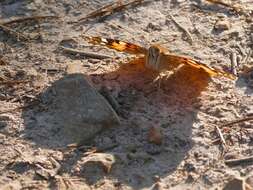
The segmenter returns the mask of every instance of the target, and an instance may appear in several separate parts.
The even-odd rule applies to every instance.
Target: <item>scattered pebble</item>
[[[227,20],[218,20],[215,24],[214,28],[219,31],[229,30],[231,27],[231,23]]]
[[[95,153],[88,155],[89,156],[83,158],[82,160],[82,164],[93,163],[96,165],[99,164],[103,167],[103,170],[107,173],[109,173],[111,170],[112,166],[116,161],[115,157],[113,155],[105,153]]]

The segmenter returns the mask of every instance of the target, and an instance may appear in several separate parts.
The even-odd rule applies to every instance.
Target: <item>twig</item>
[[[6,26],[0,23],[0,29],[1,27],[4,31],[14,35],[18,38],[16,39],[22,39],[28,41],[29,41],[29,37],[26,36],[20,33],[15,31],[9,27]]]
[[[90,13],[83,18],[79,19],[78,22],[84,21],[90,18],[92,18],[103,15],[104,14],[109,11],[105,9],[107,9],[112,8],[115,4],[115,2],[114,2],[112,3],[111,3],[100,8]],[[116,4],[118,3],[120,2],[116,2]]]
[[[247,121],[253,120],[253,116],[249,116],[251,117],[248,117],[241,119],[230,122],[223,125],[221,125],[221,127],[225,127],[240,123]]]
[[[219,0],[205,0],[211,3],[218,4],[229,8],[237,12],[238,13],[242,13],[242,9],[239,7],[237,7],[233,5],[229,4]]]
[[[181,24],[176,21],[175,17],[170,14],[168,14],[169,16],[172,20],[177,26],[177,27],[183,31],[186,35],[188,39],[190,44],[192,45],[193,44],[193,40],[189,31],[182,26]]]
[[[242,64],[247,64],[249,60],[249,58],[250,58],[252,54],[252,50],[248,50],[250,51],[247,53],[245,58],[242,62]]]
[[[239,49],[242,55],[246,57],[247,56],[247,52],[246,54],[245,51],[242,46],[238,43],[236,45]]]
[[[32,82],[29,80],[7,80],[5,81],[0,81],[0,85],[9,85],[18,84]]]
[[[249,113],[245,115],[247,116],[250,117],[248,116],[253,116],[253,113]]]
[[[231,55],[231,68],[232,72],[236,77],[237,75],[237,68],[238,66],[237,61],[237,57],[236,52],[232,52]]]
[[[4,25],[15,23],[18,23],[30,20],[37,20],[50,19],[48,18],[53,19],[57,19],[60,17],[53,15],[47,15],[43,16],[28,16],[19,18],[9,19],[5,21],[0,22]]]
[[[253,162],[253,156],[249,156],[251,157],[247,157],[236,159],[231,159],[223,161],[225,162],[225,164],[230,165],[237,165],[250,162]]]
[[[226,149],[226,143],[223,135],[219,127],[217,126],[215,126],[216,130],[216,132],[217,132],[219,136],[224,150]]]
[[[141,4],[144,0],[133,0],[128,3],[124,4],[120,1],[115,2],[104,6],[92,12],[83,18],[79,19],[78,22],[81,22],[91,18],[94,18],[98,16],[108,16],[114,13],[122,10],[131,5],[137,5]]]
[[[77,55],[78,53],[80,56],[84,56],[97,59],[105,59],[112,58],[111,56],[99,54],[97,53],[86,52],[78,50],[72,49],[73,48],[69,48],[62,46],[59,47],[62,48],[64,52]]]

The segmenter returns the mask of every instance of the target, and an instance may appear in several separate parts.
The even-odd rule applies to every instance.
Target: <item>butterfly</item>
[[[145,55],[145,66],[148,68],[158,72],[171,71],[175,70],[181,66],[184,65],[190,66],[198,70],[201,70],[207,73],[211,76],[222,76],[233,80],[237,78],[235,75],[216,69],[210,67],[205,64],[188,57],[174,54],[170,53],[167,49],[159,45],[152,45],[148,48],[147,48],[131,43],[114,39],[97,37],[85,36],[80,36],[85,40],[92,44],[97,45],[102,45],[115,50],[132,54],[139,55]]]

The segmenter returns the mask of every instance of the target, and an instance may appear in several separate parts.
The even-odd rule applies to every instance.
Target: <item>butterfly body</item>
[[[145,66],[148,68],[158,72],[164,72],[162,71],[172,70],[178,67],[182,64],[181,62],[175,59],[172,58],[174,57],[167,56],[171,54],[164,48],[159,45],[151,45],[148,50],[148,52],[145,56]]]
[[[178,68],[182,65],[190,66],[207,73],[211,76],[222,76],[233,80],[237,78],[229,73],[220,70],[214,69],[210,67],[191,58],[183,56],[170,53],[167,49],[164,48],[159,45],[152,45],[148,48],[143,47],[138,45],[119,40],[109,39],[97,37],[81,36],[90,43],[97,45],[102,45],[115,50],[132,54],[140,55],[144,55],[145,59],[145,66],[149,69],[159,72],[174,70]]]

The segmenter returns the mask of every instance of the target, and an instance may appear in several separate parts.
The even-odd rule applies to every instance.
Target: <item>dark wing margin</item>
[[[201,69],[208,73],[211,76],[221,76],[234,80],[236,79],[236,76],[227,72],[222,71],[217,69],[212,68],[203,63],[201,63],[190,58],[189,58],[182,56],[170,54],[167,54],[168,60],[172,60],[182,64],[188,65],[198,69]]]
[[[102,45],[115,50],[122,52],[124,52],[132,54],[146,54],[147,50],[146,48],[139,46],[135,44],[130,43],[118,40],[108,38],[94,37],[88,36],[84,36],[82,35],[81,37],[90,43],[96,45]]]

